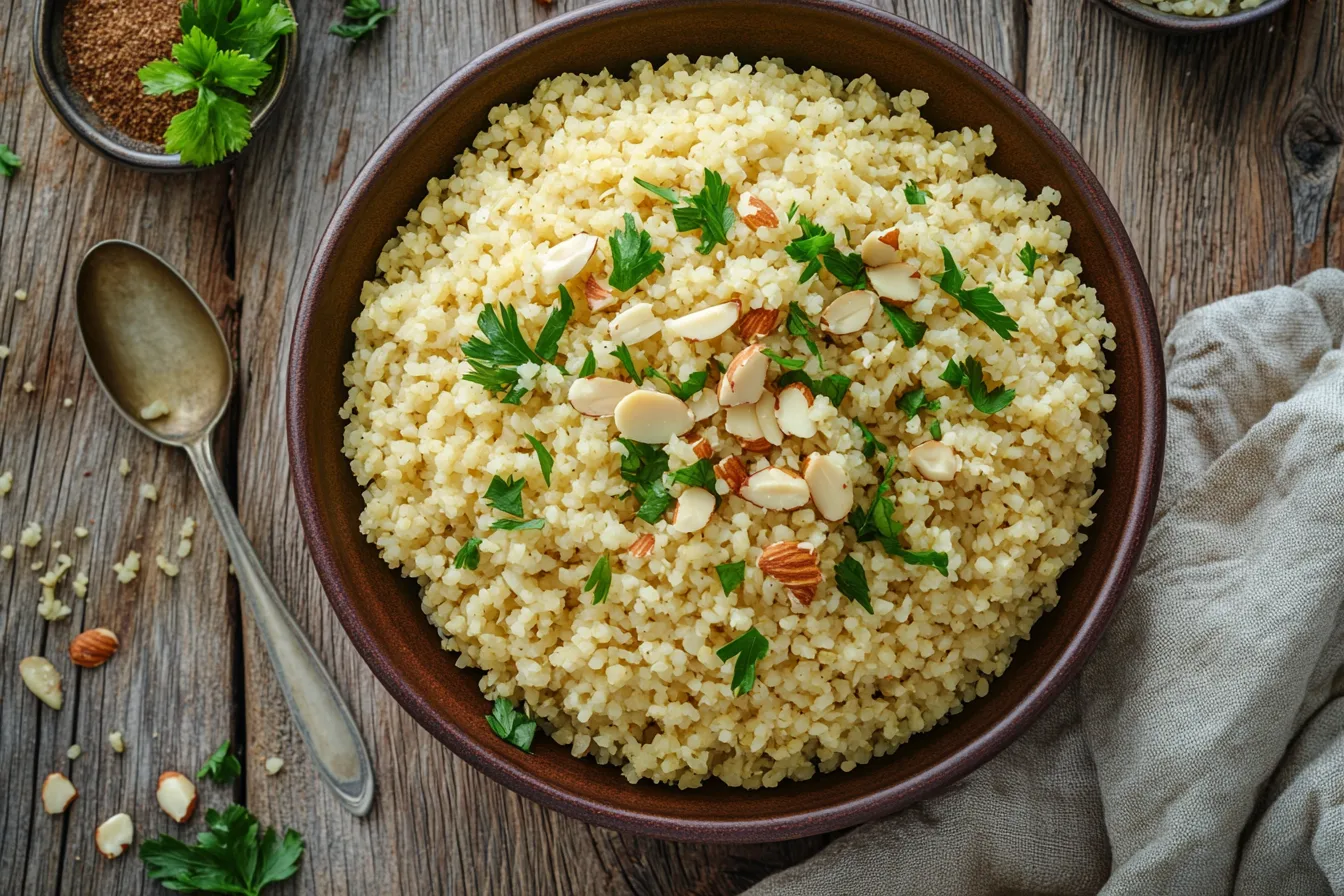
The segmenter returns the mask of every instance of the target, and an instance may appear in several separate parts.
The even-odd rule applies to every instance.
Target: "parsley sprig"
[[[382,8],[380,0],[349,0],[343,10],[343,16],[346,21],[330,26],[330,34],[355,42],[373,33],[380,22],[396,13],[396,7]]]
[[[11,149],[7,144],[0,143],[0,175],[11,178],[19,171],[23,164],[21,158],[15,153]]]
[[[732,680],[732,690],[734,694],[740,696],[750,691],[756,680],[756,665],[768,654],[769,642],[754,626],[716,652],[717,657],[724,662],[734,658],[734,666]]]
[[[931,566],[945,576],[949,573],[947,553],[935,551],[912,551],[902,546],[898,538],[904,526],[894,518],[895,508],[893,500],[885,494],[888,489],[895,462],[894,456],[888,461],[883,477],[868,508],[856,503],[848,518],[848,524],[854,529],[858,543],[877,541],[888,554],[896,557],[911,565]]]
[[[906,348],[912,348],[920,342],[927,330],[927,324],[913,320],[903,309],[882,303],[881,307],[887,318],[897,332]]]
[[[197,779],[207,778],[218,784],[227,785],[233,782],[242,771],[241,764],[237,757],[230,753],[230,741],[226,739],[206,761],[196,775]]]
[[[634,179],[639,186],[667,201],[680,204],[673,207],[673,218],[679,233],[700,230],[702,240],[696,250],[703,255],[709,254],[716,244],[727,245],[727,234],[735,222],[735,214],[728,204],[731,191],[717,172],[704,168],[704,187],[697,193],[682,198],[673,190],[652,184],[639,178]]]
[[[802,339],[810,352],[816,357],[821,368],[826,367],[817,343],[810,334],[819,329],[818,325],[812,321],[797,302],[790,302],[786,322],[786,330],[792,335]]]
[[[904,186],[904,195],[908,204],[912,206],[919,205],[926,205],[929,194],[925,191],[921,190],[913,180],[907,180]]]
[[[482,385],[489,391],[506,393],[500,401],[505,404],[519,404],[528,390],[517,385],[522,378],[517,368],[525,363],[554,364],[560,340],[573,313],[574,305],[566,288],[560,285],[560,305],[551,312],[538,338],[535,348],[529,345],[519,326],[516,309],[502,304],[497,312],[494,305],[487,304],[479,314],[477,323],[482,335],[471,337],[463,346],[463,353],[474,370],[463,379]]]
[[[951,359],[940,378],[955,388],[964,386],[975,408],[983,414],[990,415],[1000,412],[1009,406],[1015,398],[1015,390],[1007,389],[1002,386],[989,390],[984,382],[982,365],[976,359],[969,357],[960,365],[955,359]]]
[[[296,873],[305,847],[303,837],[288,829],[282,838],[269,826],[259,837],[260,824],[243,805],[230,805],[221,813],[211,809],[205,812],[207,830],[198,833],[196,845],[185,843],[166,834],[144,842],[138,850],[150,880],[160,881],[166,889],[182,892],[234,893],[243,896],[258,896],[264,887],[289,879]]]
[[[1024,246],[1018,253],[1018,258],[1022,262],[1028,278],[1032,277],[1037,263],[1040,257],[1039,253],[1032,244],[1028,242]]]
[[[494,474],[483,499],[494,509],[513,517],[524,517],[524,511],[521,493],[527,482],[523,477],[504,479]],[[490,524],[490,529],[512,531],[542,529],[546,523],[543,519],[526,520],[518,519],[496,519]]]
[[[805,265],[798,282],[805,283],[820,272],[823,266],[841,283],[853,289],[866,288],[867,278],[861,256],[857,253],[844,253],[835,244],[835,235],[812,221],[805,215],[798,215],[801,235],[786,245],[785,250],[790,258]]]
[[[483,539],[477,537],[470,537],[463,545],[454,556],[453,564],[454,568],[476,570],[479,564],[480,557],[479,549]]]
[[[650,445],[623,438],[617,438],[627,453],[622,459],[620,472],[623,479],[632,485],[630,493],[641,503],[635,515],[640,519],[652,524],[662,518],[673,500],[664,483],[664,476],[668,471],[670,458],[660,446]]]
[[[591,591],[593,594],[592,605],[604,604],[607,599],[610,589],[612,576],[609,557],[604,553],[595,564],[583,588],[583,594]]]
[[[650,236],[647,231],[641,229],[632,213],[624,213],[625,229],[614,231],[608,238],[612,256],[613,270],[608,282],[611,288],[620,291],[630,290],[655,271],[662,272],[664,253],[652,249]]]
[[[964,309],[984,322],[1001,337],[1006,338],[1019,329],[1017,323],[1005,313],[1005,308],[987,284],[970,289],[965,288],[966,273],[958,268],[949,250],[943,245],[941,249],[944,262],[944,271],[939,274],[932,275],[932,279]]]
[[[523,712],[515,710],[511,702],[507,698],[501,697],[494,700],[491,712],[485,716],[490,729],[501,739],[527,753],[531,753],[531,746],[537,730],[537,723]]]

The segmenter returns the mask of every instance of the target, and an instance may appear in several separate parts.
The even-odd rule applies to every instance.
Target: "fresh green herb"
[[[526,484],[526,480],[521,477],[504,479],[494,474],[484,496],[487,504],[500,512],[514,516],[521,517],[524,513],[521,493]]]
[[[619,359],[622,365],[637,385],[642,385],[643,378],[634,362],[629,349],[623,342],[613,350],[613,354]]]
[[[531,444],[535,450],[544,480],[548,487],[551,483],[551,474],[554,462],[554,458],[542,443],[535,437],[529,434],[524,434],[524,436]]]
[[[885,495],[895,463],[895,458],[890,458],[881,481],[868,508],[856,504],[849,515],[848,523],[856,534],[856,540],[860,542],[877,541],[889,555],[895,556],[909,564],[932,566],[946,577],[948,559],[946,553],[933,551],[910,551],[901,545],[898,538],[904,526],[894,519],[895,505],[891,498]]]
[[[1010,333],[1018,330],[1018,325],[1005,312],[1005,308],[987,284],[970,289],[965,288],[965,272],[958,268],[949,250],[943,245],[941,249],[944,261],[944,271],[931,277],[948,294],[955,298],[960,306],[984,322],[1001,337],[1008,338]]]
[[[181,892],[229,893],[244,896],[258,896],[266,886],[289,879],[296,873],[305,847],[302,836],[287,829],[282,839],[270,826],[259,836],[260,824],[243,806],[233,804],[220,813],[212,809],[205,812],[207,830],[200,832],[193,846],[166,834],[144,842],[138,851],[150,880],[159,881],[166,889]]]
[[[786,217],[788,221],[792,222],[799,210],[799,206],[797,202],[793,201],[788,208]]]
[[[560,340],[575,308],[572,299],[565,285],[559,285],[560,305],[551,312],[538,338],[535,353],[547,362],[553,364],[557,354]]]
[[[906,549],[898,544],[888,546],[884,541],[884,547],[890,553],[909,565],[932,567],[945,577],[948,575],[948,556],[945,552],[928,550],[924,551],[914,551]]]
[[[554,363],[560,338],[573,312],[573,304],[567,290],[560,286],[560,305],[551,312],[534,349],[527,342],[520,329],[515,308],[502,305],[497,313],[494,305],[486,305],[478,316],[478,326],[482,336],[473,336],[463,346],[463,353],[473,368],[463,379],[481,385],[491,392],[506,392],[501,403],[518,404],[527,390],[516,386],[522,377],[517,368],[524,363]]]
[[[886,316],[897,332],[906,348],[911,348],[918,344],[927,331],[927,325],[922,322],[916,322],[902,309],[882,303],[882,309]]]
[[[1006,389],[1001,385],[989,391],[984,381],[982,364],[969,356],[962,364],[958,364],[954,359],[949,361],[946,369],[940,378],[955,387],[965,386],[975,408],[985,415],[991,415],[1007,408],[1015,398],[1015,390]]]
[[[636,517],[652,524],[661,519],[672,504],[674,500],[661,480],[646,486],[636,487],[634,490],[641,503],[636,513]]]
[[[860,431],[864,441],[863,452],[865,458],[871,459],[880,450],[887,453],[887,447],[876,438],[869,428],[856,418],[852,418],[852,422]]]
[[[904,193],[906,200],[909,205],[925,205],[928,198],[928,193],[920,189],[913,180],[907,180],[904,186]]]
[[[593,595],[592,604],[596,605],[604,603],[608,596],[611,584],[611,571],[609,557],[604,553],[595,564],[583,588],[583,594],[592,591]]]
[[[182,4],[179,27],[184,36],[196,27],[217,41],[220,49],[225,51],[236,50],[257,60],[266,60],[281,36],[295,30],[296,25],[290,6],[277,0],[243,0],[240,6],[238,0],[197,0]]]
[[[643,376],[658,379],[667,385],[672,394],[683,401],[688,401],[704,388],[708,379],[708,369],[694,373],[683,382],[679,383],[651,367],[646,367]]]
[[[726,661],[735,657],[732,681],[732,689],[734,694],[739,696],[751,691],[756,679],[756,666],[767,654],[769,646],[767,639],[753,626],[741,635],[715,652],[721,661]]]
[[[12,177],[22,166],[22,161],[20,157],[10,149],[8,145],[0,143],[0,175],[7,177]]]
[[[225,740],[207,760],[196,775],[197,779],[208,778],[216,783],[226,785],[232,783],[242,771],[240,761],[229,752],[230,740]]]
[[[819,273],[823,266],[841,283],[855,289],[866,287],[867,281],[864,265],[858,253],[845,253],[836,247],[834,235],[812,221],[804,215],[798,215],[801,235],[786,245],[785,250],[789,257],[805,265],[798,282],[804,283]]]
[[[1033,276],[1035,268],[1040,256],[1038,252],[1032,244],[1028,242],[1018,253],[1018,257],[1023,264],[1028,277]]]
[[[480,559],[479,549],[482,539],[478,537],[470,537],[456,553],[453,562],[454,568],[476,570]]]
[[[485,716],[490,728],[501,739],[527,753],[531,753],[531,746],[537,730],[537,723],[523,712],[516,711],[510,701],[506,698],[501,697],[494,700],[492,711]]]
[[[730,189],[719,174],[707,168],[704,171],[704,183],[701,192],[682,198],[673,190],[655,185],[635,177],[637,185],[669,202],[681,204],[673,207],[673,216],[678,232],[701,231],[701,241],[697,249],[700,254],[708,254],[717,243],[727,245],[727,234],[735,222],[735,214],[729,206]]]
[[[716,477],[712,462],[708,459],[700,459],[693,464],[683,467],[672,473],[672,483],[687,485],[691,487],[698,487],[715,494]]]
[[[868,286],[866,268],[859,253],[855,252],[846,254],[836,248],[823,254],[823,261],[827,270],[841,283],[853,289],[862,289]]]
[[[865,573],[861,564],[850,554],[835,566],[835,577],[836,583],[841,593],[851,601],[857,603],[870,614],[874,612]]]
[[[745,579],[745,560],[716,565],[716,572],[725,595],[731,595],[733,591],[741,585]]]
[[[397,7],[383,8],[378,0],[351,0],[344,6],[343,18],[350,21],[334,24],[330,28],[330,34],[355,42],[372,33],[381,21],[395,13]]]
[[[781,389],[796,382],[800,382],[807,386],[814,396],[825,395],[834,407],[839,407],[852,383],[851,379],[839,373],[831,374],[823,378],[815,379],[802,370],[789,370],[777,379],[775,385]]]
[[[950,359],[942,374],[940,374],[939,378],[955,388],[960,388],[965,381],[965,372],[959,363],[954,359]]]
[[[597,367],[597,361],[594,352],[590,349],[587,354],[583,363],[581,366],[577,376],[581,378],[595,375]]]
[[[495,530],[515,531],[524,530],[539,530],[545,527],[545,520],[541,519],[527,520],[527,521],[516,519],[499,519],[491,522],[490,529]]]
[[[773,360],[783,368],[790,371],[799,371],[807,364],[804,360],[785,357],[780,355],[772,350],[767,348],[762,350],[765,355]]]
[[[922,410],[938,410],[942,407],[938,399],[926,399],[925,388],[919,387],[907,393],[897,400],[897,406],[911,419],[917,418]]]
[[[641,504],[635,516],[650,523],[658,522],[672,503],[672,499],[663,481],[663,476],[667,473],[670,459],[661,447],[642,443],[623,438],[617,438],[627,452],[621,463],[621,474],[623,479],[632,484],[631,492]]]
[[[677,203],[681,201],[679,195],[675,190],[655,185],[636,176],[633,180],[636,184],[649,192],[671,203]]]
[[[665,254],[651,249],[651,238],[647,231],[640,229],[633,214],[624,213],[625,229],[613,232],[609,237],[613,267],[612,273],[608,281],[611,288],[620,291],[629,290],[655,271],[663,271],[662,261]]]
[[[931,437],[935,440],[941,440],[943,435],[941,423],[938,419],[934,419],[930,422],[929,429]]]
[[[802,339],[809,350],[817,359],[823,370],[825,366],[819,347],[811,336],[811,332],[818,329],[817,325],[813,323],[797,302],[791,302],[786,320],[786,329],[792,335]]]

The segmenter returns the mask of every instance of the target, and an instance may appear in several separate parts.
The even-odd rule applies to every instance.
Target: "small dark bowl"
[[[1095,0],[1126,21],[1151,30],[1190,35],[1204,34],[1229,29],[1267,17],[1288,4],[1291,0],[1267,0],[1258,7],[1230,12],[1226,15],[1217,17],[1189,16],[1165,12],[1136,0]]]
[[[34,15],[31,45],[32,67],[40,88],[48,104],[69,131],[84,145],[111,161],[139,170],[151,172],[183,172],[201,170],[198,166],[182,162],[179,155],[165,153],[161,147],[134,139],[112,128],[102,120],[71,82],[71,75],[63,44],[62,29],[64,13],[69,0],[38,0]],[[254,135],[278,107],[290,82],[297,60],[297,30],[281,38],[271,59],[272,70],[255,95],[245,100],[252,112],[252,128]],[[293,10],[292,0],[285,1]]]
[[[302,295],[290,356],[287,431],[296,500],[319,578],[356,648],[389,691],[424,727],[479,770],[524,795],[587,822],[670,839],[758,843],[830,831],[890,813],[946,786],[987,760],[1026,728],[1077,671],[1096,644],[1134,569],[1153,509],[1164,444],[1164,371],[1154,310],[1137,259],[1115,211],[1077,153],[1037,109],[991,68],[941,37],[891,15],[839,0],[621,0],[563,15],[509,40],[454,73],[399,124],[354,181],[321,239]],[[354,347],[350,324],[359,312],[361,283],[373,274],[380,249],[434,176],[444,176],[498,103],[523,101],[540,79],[571,70],[625,72],[633,60],[664,57],[670,50],[694,55],[735,52],[744,62],[777,55],[795,67],[814,65],[847,77],[869,72],[888,90],[919,86],[931,94],[924,113],[940,128],[993,124],[998,144],[993,167],[1036,190],[1053,184],[1065,197],[1057,210],[1073,227],[1071,245],[1117,328],[1112,447],[1098,485],[1106,490],[1081,558],[1061,582],[1062,603],[1038,622],[1005,675],[946,724],[914,738],[891,755],[856,768],[756,792],[714,783],[692,790],[624,780],[617,768],[570,756],[566,749],[541,736],[529,755],[494,737],[483,717],[488,708],[472,671],[458,668],[421,612],[417,584],[390,570],[357,529],[362,494],[342,453],[342,366]]]

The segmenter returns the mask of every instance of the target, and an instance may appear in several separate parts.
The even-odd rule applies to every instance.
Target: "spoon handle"
[[[320,776],[345,808],[358,817],[370,811],[375,783],[369,755],[349,710],[305,635],[283,604],[250,545],[218,473],[207,436],[185,446],[198,475],[225,540],[239,582],[271,660],[279,685]]]

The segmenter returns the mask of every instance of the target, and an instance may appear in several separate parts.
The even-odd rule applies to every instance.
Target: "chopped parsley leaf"
[[[624,216],[625,229],[613,232],[609,237],[613,267],[612,273],[608,281],[612,289],[623,291],[631,289],[653,272],[663,270],[662,260],[665,254],[651,249],[651,238],[647,231],[640,229],[634,216],[627,212]]]
[[[532,445],[536,452],[538,460],[545,483],[549,486],[551,483],[551,474],[553,467],[554,460],[553,456],[539,440],[530,434],[524,434],[524,436]]]
[[[453,568],[475,570],[478,566],[480,557],[479,549],[482,539],[478,537],[470,537],[456,553],[453,562]]]
[[[23,163],[20,157],[10,149],[8,145],[0,143],[0,175],[12,178],[14,174],[18,172]]]
[[[673,189],[658,186],[651,183],[640,178],[636,177],[634,181],[637,185],[649,192],[671,203],[678,203],[680,199],[679,195]]]
[[[397,7],[383,8],[379,0],[350,0],[345,5],[343,12],[344,18],[351,21],[334,24],[330,27],[330,33],[337,36],[354,42],[372,33],[381,21],[395,13]]]
[[[843,374],[835,373],[819,379],[815,379],[802,370],[790,370],[776,380],[776,386],[781,389],[796,382],[800,382],[806,385],[814,396],[823,395],[828,398],[834,407],[839,407],[853,381]]]
[[[578,372],[577,376],[582,378],[594,375],[596,373],[597,363],[595,353],[590,349],[587,353],[585,359]]]
[[[233,893],[243,896],[258,896],[266,886],[289,879],[296,873],[305,848],[303,837],[293,830],[286,830],[282,838],[269,826],[263,832],[256,818],[243,806],[231,804],[221,813],[209,808],[205,814],[206,830],[198,833],[195,845],[186,843],[166,834],[146,841],[139,847],[139,856],[150,879],[159,881],[167,891]]]
[[[673,501],[663,481],[664,474],[668,473],[669,457],[660,446],[650,445],[623,438],[617,438],[627,452],[621,463],[621,477],[632,484],[631,493],[641,502],[636,517],[651,523],[659,521]]]
[[[929,429],[931,437],[935,440],[941,441],[943,435],[941,423],[939,420],[935,419],[930,422]]]
[[[868,284],[866,273],[866,268],[859,253],[855,252],[846,254],[836,248],[823,254],[823,261],[826,268],[839,282],[853,289],[859,289],[866,288]]]
[[[628,346],[623,343],[613,350],[613,354],[619,359],[622,365],[637,385],[642,385],[643,378],[633,360]]]
[[[1028,277],[1033,276],[1036,264],[1040,257],[1038,252],[1032,244],[1028,242],[1018,254],[1018,257],[1023,264]]]
[[[592,591],[593,595],[592,604],[596,605],[604,603],[608,596],[611,584],[611,571],[609,557],[604,553],[595,564],[583,588],[583,594]]]
[[[906,348],[911,348],[918,344],[927,331],[927,324],[915,321],[902,309],[883,303],[881,307],[886,316],[897,332]]]
[[[643,374],[645,377],[658,379],[667,385],[672,394],[683,401],[688,401],[704,388],[708,379],[708,369],[694,373],[681,383],[677,383],[669,377],[651,367],[646,367]]]
[[[545,520],[541,519],[527,520],[527,521],[515,519],[499,519],[492,522],[490,528],[493,530],[504,530],[508,531],[527,530],[538,530],[543,528],[545,524]]]
[[[702,488],[715,495],[716,477],[711,459],[700,459],[693,464],[683,467],[672,473],[672,479],[673,483]]]
[[[820,365],[824,370],[825,365],[817,343],[811,338],[810,332],[819,329],[796,302],[791,302],[786,320],[786,329],[792,335],[803,339],[806,346],[817,359]]]
[[[912,565],[932,566],[946,577],[948,559],[946,553],[934,551],[910,551],[901,545],[898,538],[904,526],[894,519],[895,505],[891,498],[885,496],[896,459],[891,457],[886,467],[883,477],[867,510],[857,503],[851,511],[847,521],[856,534],[856,540],[860,542],[878,541],[886,552]]]
[[[874,612],[871,602],[869,588],[863,568],[853,555],[849,555],[835,566],[835,577],[836,583],[841,593],[851,601],[857,603],[870,614]]]
[[[566,289],[561,286],[559,306],[551,312],[534,349],[528,344],[519,327],[516,310],[505,304],[497,312],[494,305],[486,305],[477,318],[481,336],[473,336],[463,346],[463,353],[474,369],[463,378],[481,385],[491,392],[506,392],[503,403],[518,404],[527,390],[515,387],[521,377],[516,367],[526,363],[554,363],[559,341],[575,307]]]
[[[787,211],[786,219],[791,222],[792,222],[799,210],[799,206],[797,202],[793,201]]]
[[[531,746],[537,730],[537,723],[523,712],[517,712],[507,698],[500,697],[494,700],[492,711],[485,717],[492,731],[503,740],[525,752],[531,753]]]
[[[650,523],[654,523],[661,519],[674,501],[661,479],[646,486],[635,486],[634,491],[636,496],[641,502],[636,514],[638,518]]]
[[[789,257],[805,265],[798,282],[803,284],[819,273],[823,266],[840,282],[855,289],[867,286],[866,270],[858,253],[844,253],[835,246],[835,236],[802,214],[797,217],[802,234],[786,245],[785,250]]]
[[[907,180],[904,186],[904,193],[906,200],[909,205],[925,205],[928,198],[928,193],[920,189],[913,180]]]
[[[887,453],[887,447],[876,438],[869,428],[856,418],[852,418],[852,422],[860,431],[863,438],[864,444],[862,451],[865,457],[870,459],[880,450]]]
[[[523,515],[523,504],[521,494],[526,484],[526,480],[522,477],[505,479],[494,475],[484,497],[488,505],[503,513],[519,517]]]
[[[783,368],[790,371],[799,371],[807,364],[804,360],[785,357],[780,355],[772,350],[767,348],[762,350],[762,353],[773,360]]]
[[[1006,389],[1001,385],[989,391],[984,381],[982,365],[976,359],[969,357],[960,365],[954,359],[949,361],[946,369],[940,378],[955,387],[964,386],[975,408],[983,414],[990,415],[1000,412],[1009,406],[1015,398],[1015,390]]]
[[[923,409],[938,410],[942,407],[938,399],[926,399],[925,388],[919,387],[907,393],[897,400],[897,406],[910,418],[917,418]]]
[[[954,359],[950,359],[944,371],[939,378],[948,383],[955,388],[961,387],[965,380],[965,373],[960,364]]]
[[[232,783],[242,771],[241,764],[237,757],[229,753],[230,741],[226,739],[207,760],[196,775],[196,779],[207,778],[216,783],[226,785]]]
[[[716,651],[716,655],[724,661],[735,658],[732,682],[732,689],[734,694],[739,696],[751,691],[756,679],[756,666],[767,654],[769,646],[767,639],[753,626],[733,641]]]
[[[716,565],[716,572],[725,595],[729,595],[742,584],[745,579],[745,561],[738,561]]]
[[[674,190],[657,186],[638,178],[634,180],[640,187],[669,202],[682,204],[673,207],[673,217],[679,233],[700,230],[701,241],[697,249],[701,255],[709,254],[717,243],[727,245],[727,234],[736,220],[734,212],[729,206],[730,189],[718,173],[706,168],[704,172],[704,184],[700,192],[680,198]]]
[[[1005,313],[1005,308],[992,291],[990,286],[984,285],[969,289],[965,288],[966,273],[959,269],[946,246],[941,247],[944,263],[944,271],[939,274],[932,275],[932,279],[964,309],[983,321],[995,332],[1003,338],[1009,338],[1010,333],[1019,330],[1018,325]]]

